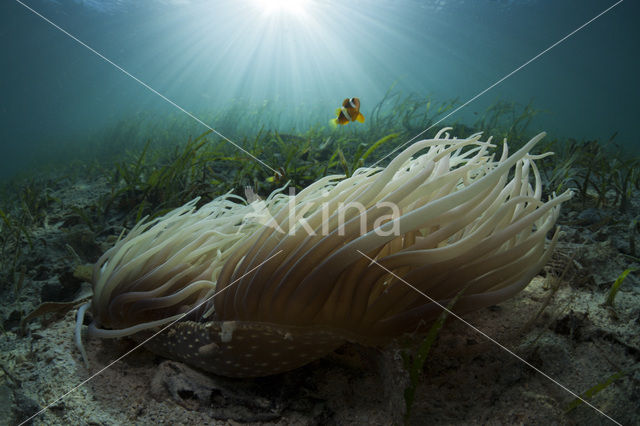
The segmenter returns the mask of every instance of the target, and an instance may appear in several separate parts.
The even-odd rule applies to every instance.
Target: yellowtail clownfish
[[[334,126],[340,125],[344,125],[350,122],[355,121],[362,123],[365,121],[365,117],[359,112],[360,106],[360,102],[359,98],[352,97],[354,98],[346,98],[343,102],[341,108],[336,109],[336,113],[337,117],[329,122]]]
[[[288,180],[284,167],[280,167],[275,171],[274,175],[267,178],[266,181],[270,183],[275,183],[279,185],[284,183]]]

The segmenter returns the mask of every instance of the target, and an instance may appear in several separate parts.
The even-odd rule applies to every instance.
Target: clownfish
[[[275,183],[279,185],[284,183],[288,179],[286,175],[285,169],[283,167],[280,167],[275,171],[274,175],[267,178],[266,181],[270,183]]]
[[[338,125],[338,124],[343,125],[353,121],[357,121],[363,123],[365,120],[364,116],[359,112],[360,106],[360,102],[359,98],[346,98],[343,102],[341,108],[336,109],[336,113],[337,117],[329,122],[334,127]]]

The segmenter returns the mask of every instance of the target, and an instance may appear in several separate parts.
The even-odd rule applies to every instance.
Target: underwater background
[[[401,95],[461,105],[601,12],[615,2],[597,0],[555,1],[443,1],[334,1],[324,0],[286,1],[252,0],[229,1],[167,0],[158,1],[96,0],[39,0],[23,2],[114,63],[110,64],[14,0],[0,4],[2,150],[0,172],[4,178],[44,162],[60,163],[116,153],[124,144],[132,145],[151,137],[155,144],[201,134],[206,128],[117,68],[115,64],[233,140],[260,130],[305,131],[312,126],[325,126],[345,97],[360,97],[365,118],[390,90]],[[538,111],[530,131],[547,130],[552,138],[607,139],[617,131],[616,143],[635,148],[639,60],[637,51],[639,4],[628,0],[585,27],[444,121],[442,125],[456,122],[472,125],[497,101],[529,105]],[[359,125],[348,131],[365,131],[370,124]]]
[[[640,144],[638,138],[640,1],[602,0],[2,0],[0,8],[0,424],[19,424],[46,407],[33,424],[158,424],[208,424],[215,421],[298,424],[601,424],[606,418],[575,397],[579,394],[622,424],[640,424],[640,251]],[[540,274],[515,298],[464,317],[572,391],[568,393],[455,320],[423,341],[421,335],[380,350],[350,344],[301,369],[262,379],[226,382],[141,350],[110,366],[133,346],[129,339],[85,342],[94,369],[87,369],[73,340],[77,308],[92,295],[92,265],[143,217],[156,218],[198,197],[197,207],[223,194],[265,197],[286,185],[299,190],[332,173],[350,176],[361,166],[386,165],[398,149],[415,140],[431,138],[446,125],[458,139],[483,131],[482,141],[493,135],[497,159],[507,138],[511,154],[542,130],[548,133],[533,151],[543,188],[542,201],[570,189],[575,196],[564,204],[557,222],[561,230],[556,252]],[[334,125],[344,100],[358,97],[365,121]],[[60,402],[57,398],[103,366],[110,367]]]

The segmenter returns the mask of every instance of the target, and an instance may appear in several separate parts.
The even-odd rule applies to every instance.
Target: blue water
[[[365,117],[389,88],[445,101],[456,97],[462,105],[615,3],[610,0],[520,1],[315,0],[286,2],[250,0],[143,0],[76,0],[3,0],[0,6],[0,111],[1,129],[0,173],[7,177],[27,167],[39,158],[71,159],[78,145],[97,152],[109,143],[109,137],[97,137],[125,120],[139,122],[142,129],[162,127],[169,119],[190,122],[188,132],[198,134],[207,130],[140,82],[207,122],[218,112],[233,109],[232,118],[242,126],[304,130],[312,125],[325,125],[344,97],[359,96]],[[640,3],[626,0],[500,83],[451,117],[450,121],[472,122],[487,106],[500,99],[526,104],[532,100],[535,107],[546,111],[537,117],[531,130],[547,130],[555,138],[606,139],[617,130],[616,142],[632,147],[638,144],[636,126],[640,85],[637,77]]]

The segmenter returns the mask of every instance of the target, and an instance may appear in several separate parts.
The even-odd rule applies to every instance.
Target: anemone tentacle
[[[263,200],[245,201],[228,193],[196,209],[196,199],[154,220],[140,222],[99,259],[94,268],[94,295],[91,307],[94,320],[88,334],[105,339],[130,335],[140,341],[170,322],[178,321],[171,333],[162,333],[146,344],[153,351],[226,376],[262,376],[294,368],[322,356],[346,341],[368,344],[383,343],[435,318],[444,306],[464,289],[453,310],[463,313],[503,301],[524,288],[546,263],[558,239],[557,229],[549,243],[545,239],[555,226],[561,204],[571,197],[570,191],[542,201],[542,181],[535,161],[548,155],[529,153],[545,134],[539,134],[510,156],[505,140],[499,157],[494,154],[492,140],[482,141],[479,133],[464,139],[451,138],[445,127],[432,139],[415,142],[394,157],[386,167],[360,168],[349,178],[335,175],[323,177],[296,195],[284,195],[284,187]],[[376,266],[360,253],[376,259]]]

